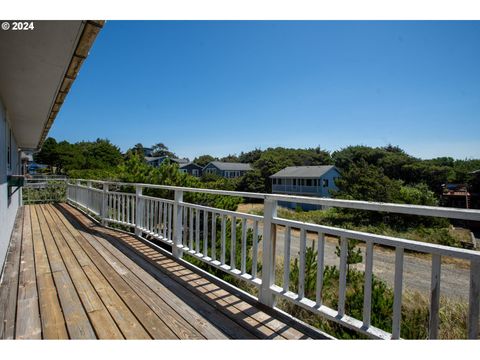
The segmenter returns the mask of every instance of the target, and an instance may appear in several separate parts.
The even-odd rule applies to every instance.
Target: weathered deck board
[[[65,237],[69,234],[60,231],[57,224],[52,218],[49,212],[45,208],[46,205],[39,205],[36,210],[42,211],[43,215],[47,221],[60,254],[74,285],[92,326],[98,338],[103,339],[123,339],[123,336],[95,290],[80,266],[76,256],[68,246]]]
[[[0,339],[63,339],[67,338],[78,339],[214,339],[237,338],[295,339],[308,338],[313,335],[292,325],[289,320],[261,310],[253,303],[247,302],[236,292],[191,267],[183,265],[173,258],[146,244],[134,236],[103,227],[68,204],[56,205],[32,205],[23,207],[18,214],[0,283]]]
[[[60,254],[57,248],[52,234],[42,211],[38,211],[38,204],[36,208],[41,230],[50,264],[55,284],[67,326],[69,337],[73,339],[95,339],[96,335],[83,307],[80,299]]]
[[[31,223],[31,215],[29,209],[24,212],[23,237],[21,249],[18,292],[17,309],[15,337],[21,339],[41,339],[41,327],[37,288],[35,272],[35,265],[33,247],[33,241]]]
[[[122,271],[115,262],[109,262],[99,254],[91,244],[83,237],[79,237],[78,240],[79,245],[97,266],[100,271],[115,289],[122,299],[136,316],[150,335],[155,339],[177,339],[177,337],[171,330],[153,311],[136,292],[135,293],[128,283],[124,280],[120,274]]]
[[[151,276],[151,281],[147,278],[146,283],[159,294],[162,294],[163,298],[170,303],[172,307],[178,310],[184,318],[188,320],[208,339],[219,339],[228,337],[232,338],[247,339],[252,339],[256,338],[249,332],[240,327],[229,318],[214,309],[214,307],[197,297],[191,297],[191,292],[161,272],[153,265],[140,256],[136,251],[117,241],[117,245],[125,255],[123,260],[127,266],[135,271],[141,271],[146,270]],[[111,249],[117,249],[106,240],[103,243]],[[183,299],[188,299],[188,304],[185,303]],[[210,324],[210,322],[216,325]]]
[[[18,285],[18,274],[20,258],[20,252],[23,229],[23,214],[24,210],[22,207],[17,214],[5,262],[0,284],[0,339],[13,339],[15,336],[15,331],[16,309]]]
[[[111,264],[114,264],[114,269],[151,309],[165,324],[169,328],[181,339],[204,339],[204,337],[187,322],[174,311],[155,293],[134,274],[129,269],[102,246],[98,240],[90,234],[84,232],[82,235],[84,239],[79,239],[79,242],[85,241],[89,243],[101,256]],[[65,224],[71,232],[79,231],[67,222]],[[145,273],[143,275],[149,275]]]
[[[34,246],[36,274],[38,287],[39,297],[40,313],[42,328],[42,336],[49,339],[68,339],[68,335],[63,314],[52,275],[37,215],[35,207],[29,207],[31,217],[32,233]]]
[[[69,231],[62,220],[66,220],[55,212],[51,210],[52,217],[63,234],[65,239],[72,250],[75,254],[86,275],[115,321],[120,329],[124,337],[128,339],[149,339],[151,338],[134,315],[121,299],[116,292],[89,257],[83,251],[75,240],[80,234],[72,233]]]

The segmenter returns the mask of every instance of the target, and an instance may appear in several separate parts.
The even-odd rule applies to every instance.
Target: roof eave
[[[58,89],[54,102],[50,110],[49,115],[45,124],[38,144],[37,149],[41,148],[56,117],[59,112],[72,85],[84,61],[87,57],[90,50],[98,34],[102,28],[105,22],[104,20],[87,20],[80,36],[76,47],[64,76],[61,84]]]

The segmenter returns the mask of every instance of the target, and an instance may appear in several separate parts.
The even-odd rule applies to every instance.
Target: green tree
[[[402,182],[398,180],[392,180],[383,173],[382,169],[367,163],[363,158],[355,163],[352,163],[347,169],[342,171],[341,177],[337,179],[336,184],[339,190],[335,195],[341,198],[381,202],[394,202],[401,188]]]
[[[157,143],[152,146],[153,156],[158,157],[166,156],[171,158],[175,158],[177,157],[175,153],[171,152],[167,146],[163,143]]]
[[[347,239],[347,275],[351,274],[350,273],[350,265],[356,264],[362,262],[363,258],[361,254],[361,250],[357,247],[356,246],[358,245],[358,241],[353,239]],[[339,240],[339,245],[336,246],[335,254],[340,258],[341,256],[341,249],[340,238]]]
[[[247,152],[241,152],[238,158],[240,162],[245,163],[249,163],[253,164],[255,162],[260,158],[263,153],[264,152],[260,149],[254,149],[254,150]]]
[[[220,161],[225,162],[239,162],[239,157],[233,154],[230,154],[226,156],[221,158]]]
[[[198,157],[197,157],[192,161],[202,167],[203,167],[207,165],[209,163],[218,159],[210,155],[202,155]]]
[[[42,148],[38,153],[34,153],[33,157],[34,161],[40,164],[44,164],[50,167],[57,166],[59,165],[59,159],[58,146],[57,142],[54,138],[50,137],[44,141]]]

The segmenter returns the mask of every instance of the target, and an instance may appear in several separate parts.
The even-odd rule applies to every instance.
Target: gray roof
[[[149,162],[154,161],[165,157],[150,157],[146,156],[144,157],[147,162]]]
[[[175,162],[179,164],[186,164],[190,162],[186,159],[174,158],[170,158],[170,160]]]
[[[247,163],[226,162],[214,161],[213,161],[206,165],[207,167],[210,163],[216,167],[220,170],[224,171],[226,170],[233,171],[237,170],[238,171],[247,171],[252,170],[251,165]]]
[[[297,166],[287,167],[269,177],[271,178],[319,178],[330,170],[333,169],[337,169],[332,165],[327,165],[323,166]]]
[[[157,160],[162,159],[162,163],[165,159],[171,159],[169,160],[180,164],[184,164],[188,163],[188,160],[186,159],[172,158],[168,158],[167,156],[149,157],[146,156],[144,157],[147,162],[152,162]]]
[[[180,164],[180,166],[178,167],[182,168],[192,165],[193,165],[199,168],[199,169],[203,169],[201,168],[203,167],[193,162],[187,162],[189,163]]]

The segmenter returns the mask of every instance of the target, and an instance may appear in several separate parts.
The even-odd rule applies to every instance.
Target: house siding
[[[20,174],[20,156],[17,146],[17,142],[13,133],[12,134],[10,154],[11,154],[11,165],[8,169],[7,160],[8,155],[7,150],[10,133],[10,126],[7,117],[6,111],[3,104],[0,99],[0,188],[0,267],[2,270],[4,264],[16,215],[21,201],[21,190],[15,192],[9,200],[8,195],[7,175],[11,175]]]
[[[335,178],[340,176],[339,172],[334,168],[333,168],[317,179],[295,178],[295,186],[294,183],[293,178],[281,179],[281,184],[274,184],[272,179],[272,193],[320,197],[331,197],[331,192],[339,190],[335,183]],[[322,209],[321,205],[301,204],[281,201],[278,205],[285,207],[294,209],[298,207],[298,206],[304,210]],[[312,184],[310,187],[306,185],[306,180],[311,180]],[[324,187],[324,180],[328,180],[328,186]],[[303,185],[301,185],[301,180],[303,180]],[[316,179],[316,185],[313,184]]]
[[[204,174],[213,173],[219,176],[223,176],[222,171],[217,168],[217,167],[212,164],[207,164],[203,169],[202,173]]]
[[[202,176],[202,169],[201,167],[194,164],[187,164],[189,165],[182,166],[182,167],[180,170],[189,174],[190,175],[198,177]],[[199,171],[198,172],[195,176],[194,171],[195,170]]]
[[[213,173],[221,177],[228,178],[237,178],[243,176],[248,171],[246,170],[221,170],[215,166],[216,165],[210,163],[206,165],[203,169],[203,174]]]

